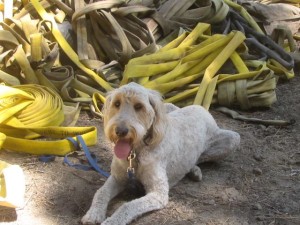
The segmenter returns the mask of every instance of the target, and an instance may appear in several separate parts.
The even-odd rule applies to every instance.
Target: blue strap
[[[80,164],[74,163],[72,163],[68,158],[69,155],[73,155],[79,151],[81,150],[79,144],[72,138],[69,137],[65,139],[70,140],[75,147],[76,149],[76,151],[70,153],[65,155],[64,158],[63,162],[69,166],[78,169],[86,171],[94,169],[89,165],[85,165],[78,163]]]
[[[86,165],[74,163],[73,164],[70,160],[69,162],[68,156],[72,154],[76,153],[76,151],[80,151],[81,150],[79,145],[77,141],[74,139],[70,137],[65,138],[70,141],[75,147],[76,148],[75,152],[72,152],[66,155],[65,156],[63,162],[69,166],[78,169],[86,171],[92,170],[93,169],[90,165]]]
[[[67,137],[66,139],[71,142],[72,142],[72,143],[76,149],[76,150],[80,150],[80,146],[76,140],[71,137]]]
[[[40,161],[43,162],[47,163],[50,162],[55,161],[55,156],[53,155],[41,155],[39,158]]]
[[[77,138],[79,141],[83,150],[84,150],[86,156],[89,162],[94,169],[101,174],[106,177],[109,177],[110,175],[110,174],[103,170],[99,167],[96,160],[94,160],[90,153],[88,148],[85,143],[81,135],[78,135]]]
[[[109,177],[110,174],[100,168],[97,162],[96,157],[92,154],[90,152],[81,135],[78,135],[77,138],[78,142],[77,142],[72,138],[67,138],[68,140],[72,142],[77,149],[80,149],[80,146],[83,150],[87,158],[90,165],[90,166],[83,165],[79,164],[73,164],[69,162],[66,156],[65,155],[64,162],[67,164],[71,166],[79,169],[88,170],[93,169],[102,175],[106,177]],[[80,145],[79,144],[80,142]]]
[[[94,169],[90,166],[81,164],[76,164],[69,161],[67,155],[64,157],[64,161],[63,162],[68,165],[68,166],[73,167],[77,169],[84,170],[84,171],[88,171]]]

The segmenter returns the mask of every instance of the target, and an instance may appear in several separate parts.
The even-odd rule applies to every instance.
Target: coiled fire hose
[[[96,127],[64,127],[60,126],[66,118],[64,111],[65,106],[60,96],[50,88],[39,85],[34,84],[30,85],[22,85],[13,87],[9,87],[4,85],[0,85],[0,133],[2,133],[2,147],[12,151],[28,153],[38,155],[57,155],[62,156],[77,149],[66,138],[72,136],[75,140],[77,135],[81,135],[87,146],[96,144],[97,138],[97,132]]]

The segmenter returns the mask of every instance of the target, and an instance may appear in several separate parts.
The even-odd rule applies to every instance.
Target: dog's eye
[[[144,106],[140,103],[136,103],[134,106],[134,109],[137,111],[141,110],[143,107]]]
[[[117,108],[119,108],[121,104],[119,100],[118,100],[114,102],[114,106]]]

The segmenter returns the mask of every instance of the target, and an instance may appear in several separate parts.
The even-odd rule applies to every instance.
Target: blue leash
[[[96,156],[93,154],[91,154],[81,135],[78,135],[77,138],[78,142],[72,138],[70,137],[66,139],[70,141],[71,141],[77,150],[78,149],[82,148],[88,161],[90,165],[91,166],[79,164],[74,164],[69,161],[67,155],[64,158],[64,163],[65,163],[70,166],[75,168],[85,170],[85,171],[93,169],[105,177],[109,177],[110,175],[109,173],[105,171],[100,168],[97,162]]]

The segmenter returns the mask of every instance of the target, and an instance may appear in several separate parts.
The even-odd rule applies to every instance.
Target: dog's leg
[[[228,156],[230,152],[231,152],[237,149],[239,145],[240,141],[240,136],[238,133],[228,130],[226,130],[220,129],[216,135],[212,136],[211,140],[209,141],[211,142],[209,146],[205,152],[201,155],[199,160],[198,163],[215,161],[220,160]]]
[[[143,176],[144,179],[146,179],[145,181],[141,180],[145,187],[147,194],[142,197],[123,204],[123,205],[119,207],[113,215],[105,220],[101,225],[124,225],[130,223],[132,220],[145,213],[165,207],[168,202],[168,197],[169,187],[167,177],[165,173],[153,174],[150,175],[146,172]]]
[[[113,176],[110,176],[104,184],[95,194],[90,208],[81,221],[84,224],[95,224],[103,222],[105,220],[106,216],[107,207],[110,200],[113,198],[124,189],[124,185],[120,185],[117,181]]]

